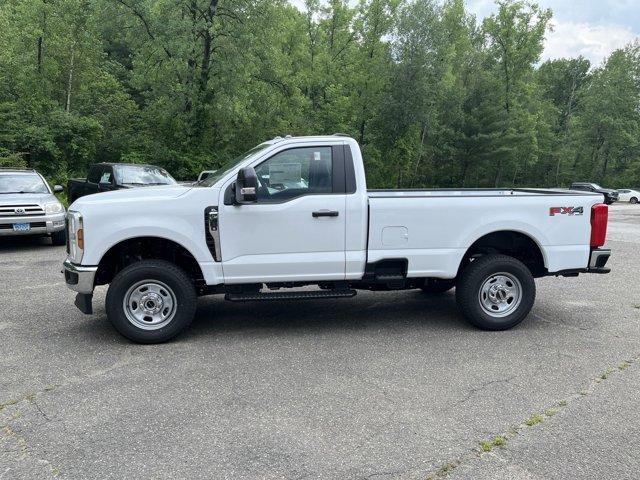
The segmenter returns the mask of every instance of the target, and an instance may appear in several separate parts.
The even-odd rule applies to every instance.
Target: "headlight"
[[[53,214],[60,213],[64,212],[64,208],[60,202],[54,202],[52,203],[48,203],[44,205],[46,214]]]
[[[82,215],[78,212],[70,211],[67,214],[68,231],[67,231],[69,250],[69,257],[72,262],[77,264],[81,263],[84,251],[84,236]]]

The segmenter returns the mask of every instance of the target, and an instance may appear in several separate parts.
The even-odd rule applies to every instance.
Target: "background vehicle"
[[[570,187],[571,190],[578,190],[604,194],[605,199],[605,203],[609,205],[613,203],[618,200],[618,191],[611,189],[604,188],[595,183],[583,182],[573,182]]]
[[[632,204],[637,204],[640,199],[640,192],[636,190],[628,189],[619,189],[619,201],[628,202]]]
[[[358,289],[381,290],[420,288],[429,293],[443,292],[455,286],[458,306],[469,321],[482,329],[500,330],[515,326],[526,317],[535,299],[535,277],[550,275],[575,276],[582,272],[606,273],[610,250],[600,248],[605,242],[608,209],[599,193],[532,189],[404,190],[367,190],[363,160],[357,141],[343,136],[279,138],[264,143],[235,159],[206,180],[191,187],[162,187],[113,192],[75,202],[69,210],[69,255],[64,264],[67,286],[78,292],[76,306],[90,314],[94,285],[110,284],[106,299],[107,316],[119,332],[133,340],[148,343],[164,341],[176,335],[190,323],[195,313],[197,295],[224,293],[227,300],[240,301],[352,297]],[[304,285],[318,285],[318,290],[298,290]]]
[[[165,170],[159,167],[151,165],[116,163],[100,163],[92,165],[86,178],[76,178],[68,180],[68,189],[69,201],[72,202],[85,195],[107,191],[153,185],[173,185],[177,184],[176,180]]]
[[[60,185],[55,185],[53,191],[44,178],[34,170],[0,169],[0,236],[19,235],[38,235],[51,237],[53,245],[64,245],[66,241],[65,230],[65,208],[53,194],[63,190]]]
[[[217,170],[205,170],[200,173],[198,177],[197,182],[199,182],[213,175],[214,175]]]

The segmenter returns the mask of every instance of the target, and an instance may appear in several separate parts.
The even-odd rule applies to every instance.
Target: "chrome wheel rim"
[[[499,318],[507,316],[514,312],[520,304],[522,299],[522,287],[520,282],[514,275],[504,272],[489,275],[482,284],[479,291],[479,302],[484,312],[493,317]]]
[[[126,316],[130,323],[138,328],[146,330],[157,330],[169,324],[175,315],[177,307],[177,302],[173,290],[164,283],[157,280],[143,280],[130,287],[126,293],[123,300],[123,308]]]

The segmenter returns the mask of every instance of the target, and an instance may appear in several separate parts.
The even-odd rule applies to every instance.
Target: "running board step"
[[[226,300],[237,302],[246,301],[263,301],[286,300],[299,300],[308,299],[331,298],[347,298],[355,296],[357,291],[349,289],[342,290],[331,290],[309,291],[277,292],[272,292],[264,293],[260,292],[254,293],[228,293],[224,296]]]

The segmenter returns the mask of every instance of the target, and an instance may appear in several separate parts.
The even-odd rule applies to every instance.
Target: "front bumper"
[[[9,217],[0,217],[0,236],[36,235],[46,235],[61,231],[65,229],[65,213],[58,213],[56,214],[19,217],[15,216]],[[27,231],[13,231],[13,224],[26,223],[30,224],[30,229]]]
[[[95,278],[98,267],[96,266],[83,266],[74,264],[68,258],[63,262],[65,281],[68,287],[72,290],[82,294],[92,294],[94,287]]]

